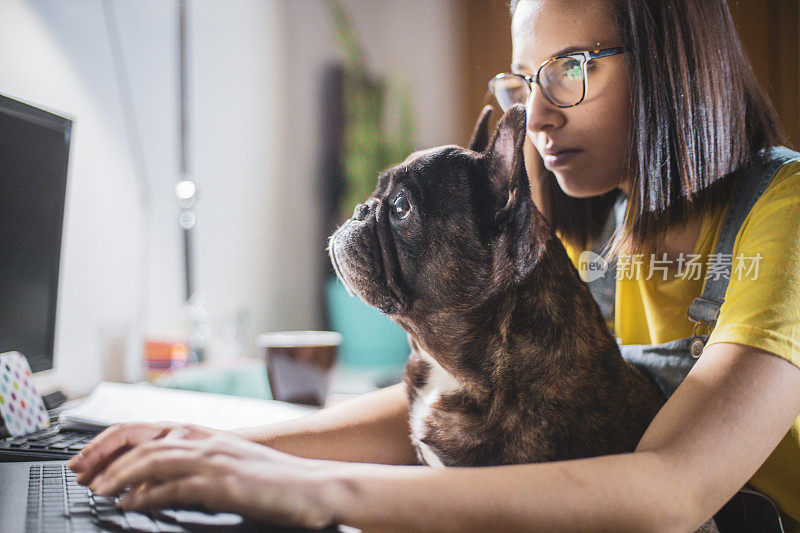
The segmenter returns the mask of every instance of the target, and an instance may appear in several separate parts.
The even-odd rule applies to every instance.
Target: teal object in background
[[[375,308],[365,303],[357,297],[349,295],[345,287],[335,276],[327,281],[326,290],[328,305],[328,313],[331,329],[342,334],[343,341],[339,349],[339,363],[351,367],[393,367],[402,368],[408,357],[410,349],[405,331]]]
[[[155,381],[156,385],[170,388],[257,398],[272,398],[266,374],[266,366],[262,358],[243,358],[225,363],[192,365],[181,371],[171,374],[164,374]]]

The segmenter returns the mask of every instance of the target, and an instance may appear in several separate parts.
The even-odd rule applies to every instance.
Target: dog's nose
[[[356,206],[353,214],[352,219],[356,221],[361,221],[365,219],[369,209],[368,205],[362,203]]]

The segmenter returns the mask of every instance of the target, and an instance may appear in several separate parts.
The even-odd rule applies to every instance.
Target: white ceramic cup
[[[273,398],[277,400],[314,405],[324,405],[330,385],[331,370],[336,361],[339,346],[342,340],[341,334],[329,331],[286,331],[261,334],[257,338],[257,343],[266,363],[268,380]]]

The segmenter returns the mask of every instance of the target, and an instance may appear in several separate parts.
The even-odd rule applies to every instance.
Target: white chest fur
[[[426,418],[430,415],[433,406],[442,395],[458,390],[460,386],[457,380],[442,367],[429,355],[423,351],[419,350],[419,356],[430,366],[425,385],[419,390],[416,398],[410,409],[410,423],[412,440],[418,447],[423,458],[428,465],[436,467],[444,467],[443,463],[430,447],[421,441],[425,436],[427,432]]]

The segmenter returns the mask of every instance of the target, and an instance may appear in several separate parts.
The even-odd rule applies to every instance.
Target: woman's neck
[[[703,217],[699,215],[690,220],[683,226],[675,227],[668,230],[661,245],[654,251],[655,257],[660,259],[665,252],[669,261],[676,262],[681,253],[685,255],[693,254],[701,232]],[[538,178],[530,182],[531,190],[531,195],[535,205],[549,222],[550,214],[541,186],[541,182]],[[619,188],[626,196],[630,197],[630,184],[626,180],[620,183]]]
[[[662,259],[662,254],[667,254],[667,260],[675,263],[682,253],[685,256],[694,253],[701,232],[703,219],[703,215],[697,215],[688,221],[682,226],[677,226],[669,229],[665,235],[662,244],[653,252],[656,258]],[[619,184],[619,189],[628,197],[630,197],[630,181],[624,180]]]
[[[671,229],[666,233],[664,240],[660,247],[655,251],[656,257],[660,258],[665,252],[669,261],[676,262],[681,253],[685,256],[694,253],[700,234],[702,226],[702,216],[698,216],[688,222],[685,226]]]

